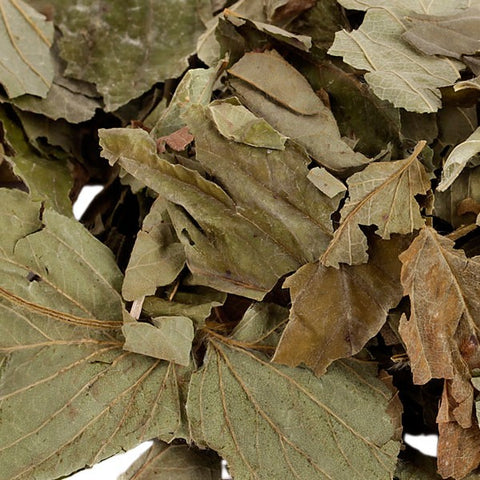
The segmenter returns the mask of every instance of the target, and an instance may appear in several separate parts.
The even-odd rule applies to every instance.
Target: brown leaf
[[[464,429],[455,422],[439,424],[439,435],[437,468],[440,475],[444,478],[454,477],[458,480],[463,478],[480,464],[480,430],[478,425],[473,425],[468,429]]]
[[[399,258],[403,262],[401,278],[405,294],[409,294],[411,305],[411,314],[408,322],[405,316],[401,318],[399,329],[410,359],[414,383],[424,384],[434,377],[446,379],[437,421],[439,425],[439,471],[445,477],[462,478],[480,463],[480,454],[478,450],[480,443],[480,432],[476,421],[472,422],[473,388],[470,382],[471,369],[480,367],[479,339],[477,335],[480,310],[480,257],[467,258],[462,251],[455,250],[453,241],[438,234],[434,229],[426,227]]]
[[[166,150],[165,145],[167,145],[171,148],[176,151],[182,151],[194,140],[194,136],[190,133],[188,128],[189,127],[185,126],[166,136],[159,137],[157,140],[157,149],[158,153],[164,153]]]
[[[339,269],[325,267],[320,262],[306,264],[284,282],[284,286],[290,288],[292,303],[289,322],[281,338],[273,360],[291,366],[296,366],[303,362],[314,370],[317,375],[322,375],[334,360],[350,356],[359,352],[370,338],[377,334],[384,323],[389,309],[397,305],[403,295],[399,281],[401,265],[397,257],[409,240],[400,236],[388,241],[374,239],[369,264],[354,266],[341,265]]]

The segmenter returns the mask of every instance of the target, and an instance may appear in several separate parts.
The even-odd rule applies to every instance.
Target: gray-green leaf
[[[0,13],[2,21],[0,23],[0,82],[5,89],[9,98],[13,98],[26,94],[36,95],[42,97],[46,96],[52,84],[54,73],[53,62],[49,52],[53,42],[54,27],[52,22],[46,21],[45,17],[21,0],[0,0]]]
[[[366,11],[366,15],[360,28],[351,32],[344,30],[336,33],[334,42],[328,53],[332,55],[342,56],[344,61],[358,69],[367,71],[364,77],[377,96],[407,110],[422,113],[437,111],[441,105],[440,87],[451,85],[459,78],[460,63],[446,58],[425,55],[414,48],[401,38],[406,29],[404,17],[411,14],[450,15],[460,11],[467,6],[467,1],[452,2],[448,0],[430,2],[425,6],[421,0],[411,0],[407,2],[400,0],[369,0],[365,1],[351,0],[338,0],[345,8]]]
[[[2,209],[0,252],[0,355],[6,356],[0,381],[0,470],[2,478],[20,480],[59,478],[153,437],[171,440],[181,424],[178,383],[181,372],[172,364],[126,352],[122,348],[123,339],[121,332],[123,308],[119,292],[122,278],[112,253],[80,224],[30,200],[26,194],[15,190],[0,189],[0,202]]]
[[[264,357],[218,341],[210,341],[205,365],[192,376],[187,401],[187,412],[192,438],[197,444],[208,446],[218,452],[228,463],[234,478],[241,480],[302,479],[316,480],[333,479],[338,480],[391,479],[395,469],[400,443],[394,439],[395,431],[392,417],[386,412],[393,394],[376,376],[376,367],[356,361],[340,361],[331,366],[327,374],[318,379],[309,370],[289,368],[272,364]]]

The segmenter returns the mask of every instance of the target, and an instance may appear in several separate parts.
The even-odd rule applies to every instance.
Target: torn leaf
[[[341,221],[328,248],[321,257],[321,263],[326,266],[338,267],[340,263],[345,263],[350,265],[364,263],[368,260],[367,249],[367,240],[359,225],[374,225],[378,227],[376,234],[385,239],[389,239],[392,233],[399,233],[406,234],[422,227],[424,223],[415,195],[424,194],[430,189],[430,181],[424,168],[417,158],[424,147],[426,142],[419,142],[410,156],[406,159],[388,162],[379,162],[368,165],[362,172],[356,173],[347,180],[349,197],[341,211]]]

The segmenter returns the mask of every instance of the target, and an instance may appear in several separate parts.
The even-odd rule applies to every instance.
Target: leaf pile
[[[221,458],[235,480],[300,479],[339,480],[474,479],[480,476],[480,128],[477,115],[480,96],[480,5],[473,1],[325,0],[193,0],[150,2],[142,0],[0,0],[0,466],[0,480],[58,479],[147,440],[155,442],[122,476],[122,480],[221,479]],[[403,443],[403,433],[439,433],[438,459],[427,459]],[[104,186],[78,221],[71,209],[84,185]]]

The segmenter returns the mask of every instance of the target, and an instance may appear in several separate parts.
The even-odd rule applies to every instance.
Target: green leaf
[[[233,477],[240,479],[285,479],[289,478],[352,480],[369,478],[392,479],[400,444],[393,438],[395,430],[390,416],[386,411],[393,394],[376,376],[376,366],[357,362],[336,362],[326,375],[318,380],[309,370],[288,368],[272,364],[264,357],[212,339],[209,345],[206,361],[202,368],[192,375],[187,402],[187,412],[192,438],[197,444],[215,449],[228,463]]]
[[[0,122],[6,134],[6,139],[15,153],[2,156],[12,167],[14,173],[21,178],[29,190],[31,199],[37,201],[45,201],[46,207],[52,208],[67,216],[73,216],[72,205],[69,194],[73,186],[73,179],[67,162],[44,157],[38,154],[29,144],[21,127],[9,117],[5,108],[0,105]]]
[[[112,164],[116,162],[162,196],[183,208],[171,208],[169,213],[178,235],[185,247],[188,266],[193,275],[193,282],[256,299],[262,298],[283,274],[296,269],[302,264],[315,259],[323,252],[331,237],[330,216],[338,203],[321,194],[306,178],[308,158],[295,145],[290,145],[283,151],[256,148],[225,140],[210,122],[204,109],[197,105],[189,115],[188,126],[196,138],[197,160],[225,189],[203,178],[196,172],[179,165],[173,165],[157,155],[155,142],[142,130],[119,129],[103,130],[99,132],[104,155]],[[273,178],[269,171],[277,171]]]
[[[442,192],[449,188],[473,156],[480,152],[480,128],[477,128],[465,141],[455,147],[446,160],[443,167],[442,178],[437,188],[437,190]]]
[[[353,151],[341,138],[336,121],[329,109],[321,103],[316,103],[320,113],[312,115],[300,115],[282,106],[273,99],[268,98],[258,89],[241,80],[235,78],[230,80],[230,84],[235,93],[248,108],[258,116],[263,118],[273,127],[284,135],[289,137],[304,148],[318,163],[332,170],[340,171],[367,164],[371,161],[361,154]],[[300,75],[293,67],[283,61],[276,64],[278,68],[272,72],[265,68],[264,62],[258,61],[259,74],[267,78],[271,76],[281,78],[285,77],[289,71],[293,70]],[[312,89],[308,86],[312,95],[319,100],[315,95]],[[263,55],[259,53],[255,55]]]
[[[154,137],[159,137],[168,135],[178,130],[186,125],[184,118],[185,115],[193,104],[198,104],[207,105],[210,101],[212,94],[214,84],[218,75],[221,64],[209,69],[192,69],[187,72],[177,87],[168,107],[164,110],[150,134]]]
[[[132,301],[148,295],[153,295],[158,287],[167,285],[173,282],[182,269],[185,263],[184,247],[177,239],[167,214],[167,202],[161,198],[157,198],[144,221],[142,228],[138,233],[125,274],[122,290],[122,295],[127,301]]]
[[[253,303],[245,312],[242,318],[233,331],[231,337],[238,341],[246,343],[255,344],[255,349],[260,345],[274,348],[278,343],[283,326],[288,322],[288,309],[277,304],[265,302],[259,303]]]
[[[7,356],[0,379],[0,470],[4,478],[19,480],[35,478],[59,478],[153,437],[171,440],[180,425],[178,382],[185,373],[167,363],[123,351],[121,331],[123,308],[119,293],[122,277],[111,252],[91,235],[78,223],[29,200],[27,195],[19,191],[0,189],[0,201],[3,207],[2,234],[0,246],[0,308],[2,312],[0,323],[0,353]]]
[[[407,2],[400,0],[368,0],[364,1],[352,0],[338,0],[341,5],[349,9],[367,11],[361,27],[351,32],[344,30],[336,33],[334,43],[328,51],[330,55],[342,56],[345,62],[360,70],[366,70],[365,79],[378,97],[391,102],[397,107],[402,107],[407,110],[422,113],[437,111],[441,105],[440,87],[451,85],[459,78],[459,69],[461,65],[449,59],[425,55],[412,47],[401,38],[407,28],[403,17],[414,14],[445,15],[457,13],[468,5],[464,0],[452,3],[448,0],[431,1],[426,7],[421,0],[411,0]]]
[[[209,113],[218,130],[225,138],[249,145],[257,147],[269,148],[281,150],[285,150],[286,137],[282,135],[273,128],[263,119],[257,117],[247,109],[235,98],[225,100],[215,101],[208,106]]]
[[[367,250],[367,240],[359,225],[374,225],[379,226],[375,233],[385,239],[389,239],[392,233],[406,234],[422,227],[424,222],[414,195],[425,194],[430,188],[430,182],[423,166],[417,159],[426,142],[419,142],[410,156],[403,160],[373,163],[369,165],[362,171],[351,176],[347,181],[349,192],[349,198],[342,209],[340,225],[334,234],[333,239],[321,258],[321,263],[326,266],[338,267],[340,263],[355,264],[365,263],[368,259]]]
[[[194,330],[192,320],[184,316],[165,316],[163,317],[157,317],[152,319],[153,325],[142,322],[126,322],[122,328],[125,339],[124,349],[133,352],[164,360],[171,361],[187,367],[190,363],[190,355],[194,334]]]
[[[136,460],[128,470],[120,476],[118,480],[221,480],[221,463],[220,459],[214,452],[202,450],[183,444],[169,444],[157,440],[138,460]]]
[[[376,240],[370,251],[369,264],[359,265],[340,265],[339,269],[325,267],[318,262],[305,265],[284,281],[284,287],[289,287],[292,304],[290,315],[290,321],[283,333],[275,353],[274,361],[294,367],[303,362],[313,370],[316,375],[323,375],[334,360],[351,356],[359,352],[371,338],[377,334],[387,319],[388,311],[399,303],[403,293],[400,281],[400,263],[397,256],[408,246],[408,239],[398,237],[389,241]]]
[[[53,64],[50,54],[50,48],[53,42],[54,27],[52,22],[46,21],[45,17],[21,0],[0,0],[0,14],[1,18],[0,29],[0,81],[10,99],[21,95],[28,94],[45,97],[51,87],[54,74]]]
[[[170,300],[152,296],[145,299],[143,306],[144,313],[151,317],[184,315],[191,319],[197,329],[202,328],[205,324],[205,319],[210,315],[212,308],[223,305],[227,297],[225,293],[214,290],[207,287],[191,287],[186,290],[176,290],[174,297]]]
[[[69,63],[65,75],[95,83],[99,92],[103,95],[107,111],[113,111],[147,91],[156,83],[166,79],[178,77],[188,66],[188,57],[194,53],[197,38],[204,28],[198,14],[196,0],[186,0],[179,9],[178,3],[173,0],[152,3],[139,0],[77,0],[73,1],[55,0],[49,3],[54,4],[56,15],[55,20],[63,35],[59,43],[61,56]]]

